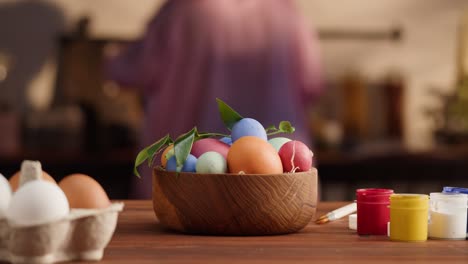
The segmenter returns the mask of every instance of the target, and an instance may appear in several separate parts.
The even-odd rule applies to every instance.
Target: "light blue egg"
[[[198,173],[215,174],[225,173],[227,170],[227,164],[226,160],[222,155],[218,153],[213,151],[209,151],[201,155],[198,159],[196,165],[196,172]]]
[[[232,145],[232,141],[231,137],[224,137],[218,140],[220,140],[220,141],[225,143],[229,145]]]
[[[261,123],[254,119],[250,118],[244,118],[242,119],[233,125],[232,129],[231,138],[232,138],[232,142],[234,142],[238,139],[244,136],[255,136],[263,139],[267,142],[267,135],[264,128]]]
[[[196,171],[196,167],[197,159],[196,157],[190,154],[189,155],[184,163],[182,168],[182,172],[194,172]],[[166,166],[166,170],[169,171],[176,171],[177,169],[176,157],[174,156],[172,156],[167,162]]]
[[[169,158],[166,164],[166,170],[169,171],[173,171],[175,172],[177,167],[176,160],[175,156],[173,156]]]
[[[275,137],[277,138],[272,138],[267,141],[276,149],[277,153],[281,147],[286,143],[290,141],[291,141],[291,139],[284,137]]]
[[[196,172],[196,168],[197,158],[194,156],[190,154],[189,155],[183,166],[182,171],[185,172]]]

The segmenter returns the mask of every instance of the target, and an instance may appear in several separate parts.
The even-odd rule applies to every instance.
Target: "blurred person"
[[[215,98],[222,99],[244,116],[256,119],[265,126],[276,125],[283,120],[289,120],[297,130],[291,137],[302,141],[310,146],[311,141],[307,123],[306,108],[320,93],[322,83],[317,42],[317,37],[307,25],[292,0],[198,0],[194,1],[180,0],[168,0],[149,23],[142,39],[133,43],[123,52],[111,60],[108,66],[109,76],[121,85],[134,87],[140,90],[144,98],[145,116],[141,147],[148,146],[168,133],[174,138],[196,126],[202,131],[217,132],[227,132],[218,114]],[[142,180],[136,180],[132,190],[131,198],[151,198],[151,173],[147,166],[141,166]]]
[[[65,17],[61,8],[50,1],[36,0],[25,0],[21,1],[0,1],[0,103],[4,102],[10,110],[21,114],[42,107],[48,107],[48,104],[38,106],[33,97],[37,94],[37,90],[41,90],[46,94],[51,94],[53,91],[35,86],[35,80],[40,72],[44,70],[50,63],[55,54],[56,37],[65,29]],[[47,98],[48,96],[41,96],[41,98]]]

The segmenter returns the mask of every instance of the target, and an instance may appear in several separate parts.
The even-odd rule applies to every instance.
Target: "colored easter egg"
[[[220,140],[220,141],[225,143],[229,145],[232,145],[232,141],[231,137],[224,137],[218,140]]]
[[[174,144],[170,145],[165,149],[161,155],[161,166],[164,168],[166,166],[168,159],[174,155],[174,148],[173,150]]]
[[[299,141],[294,140],[286,143],[281,147],[278,153],[281,159],[284,170],[284,172],[298,172],[309,171],[312,167],[312,160],[313,154],[311,150],[303,143]]]
[[[267,141],[267,135],[264,128],[261,123],[254,119],[250,118],[244,118],[237,122],[236,122],[232,128],[231,136],[232,140],[232,142],[236,142],[239,138],[246,136],[254,136],[262,139],[266,141]]]
[[[190,154],[189,154],[185,162],[184,163],[182,168],[182,172],[195,172],[196,170],[196,166],[197,158],[194,156]],[[169,171],[177,171],[176,157],[174,156],[172,156],[167,162],[166,166],[166,170]]]
[[[285,143],[291,141],[291,139],[283,137],[275,137],[277,138],[272,138],[267,141],[276,149],[277,152]]]
[[[199,173],[211,173],[215,174],[216,173],[220,174],[221,173],[225,173],[227,170],[227,164],[226,160],[222,155],[218,153],[213,151],[208,151],[210,152],[206,152],[199,157],[196,164],[196,172]]]
[[[235,141],[229,150],[227,160],[229,171],[232,173],[259,174],[278,174],[283,172],[283,169],[280,157],[274,147],[265,140],[254,136],[244,136]]]
[[[206,139],[201,139],[194,142],[192,147],[191,154],[197,158],[199,157],[206,152],[210,151],[214,151],[220,153],[225,159],[226,157],[230,147],[229,145],[217,139],[211,138],[204,138]]]

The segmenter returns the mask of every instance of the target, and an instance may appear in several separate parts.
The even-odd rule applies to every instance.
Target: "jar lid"
[[[356,198],[357,202],[382,203],[389,203],[389,197],[392,193],[393,195],[393,190],[391,189],[369,188],[367,189],[357,189],[356,192]]]
[[[436,192],[432,192],[434,193],[430,193],[430,198],[437,198],[451,200],[459,200],[457,199],[463,200],[467,200],[468,198],[468,194],[460,193],[452,193]]]
[[[434,202],[447,204],[447,206],[454,207],[467,208],[468,202],[468,194],[460,193],[447,193],[433,192],[435,193],[430,193],[430,199],[431,203]]]
[[[443,187],[443,193],[459,193],[468,194],[468,188],[454,187],[453,187],[445,186],[447,187]]]
[[[428,195],[420,194],[392,194],[390,197],[390,208],[401,209],[427,209],[428,207],[429,201],[429,197]]]

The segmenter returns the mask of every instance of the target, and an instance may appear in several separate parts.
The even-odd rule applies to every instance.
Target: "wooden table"
[[[158,223],[152,209],[151,201],[125,201],[125,210],[120,214],[117,230],[106,250],[102,263],[253,263],[380,263],[443,263],[447,261],[451,263],[468,263],[468,241],[442,241],[430,240],[420,243],[391,242],[385,237],[377,236],[361,237],[347,228],[347,218],[323,225],[317,225],[312,222],[299,233],[279,236],[251,237],[225,237],[184,235],[163,230]],[[341,202],[324,202],[319,205],[318,216],[345,204]]]

